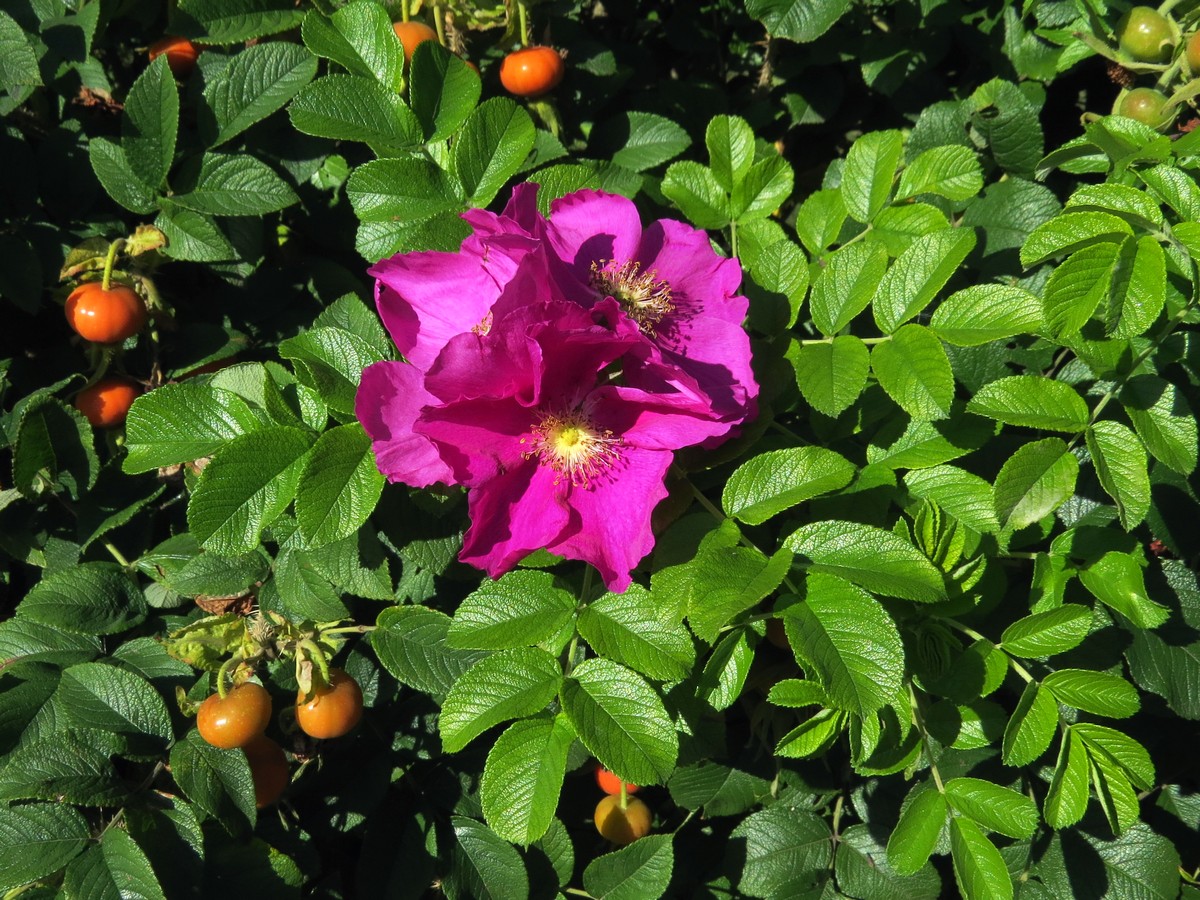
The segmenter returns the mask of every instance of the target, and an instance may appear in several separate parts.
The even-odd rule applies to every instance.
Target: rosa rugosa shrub
[[[0,10],[1,302],[8,305],[0,380],[0,894],[33,897],[642,897],[1191,897],[1197,890],[1197,778],[1187,739],[1200,715],[1196,509],[1200,215],[1188,4],[1166,5],[1154,62],[1121,48],[1123,5],[636,0],[611,4],[238,0],[109,3],[15,0]],[[99,344],[70,330],[63,306],[82,284],[120,285],[144,312],[136,328]],[[552,93],[514,100],[500,79],[502,61],[520,46],[552,47],[564,70]],[[237,696],[257,695],[251,741],[206,742],[195,721],[205,698]],[[135,398],[123,422],[89,422],[85,399],[116,380]],[[1108,112],[1141,89],[1164,97],[1152,126]],[[191,68],[147,56],[169,34],[194,50]],[[432,27],[407,58],[395,20]]]

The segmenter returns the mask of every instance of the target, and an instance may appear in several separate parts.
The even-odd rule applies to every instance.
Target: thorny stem
[[[519,20],[520,44],[523,48],[529,46],[529,32],[528,13],[524,0],[517,0],[517,5]]]
[[[439,43],[443,46],[447,46],[446,34],[445,33],[444,15],[440,3],[434,3],[432,6],[432,11],[435,21],[435,27],[437,34]]]
[[[931,774],[938,792],[945,794],[945,789],[937,765],[933,759],[924,722],[919,709],[919,702],[911,682],[909,682],[908,687],[913,723],[918,730],[927,755],[929,759]]]
[[[101,284],[102,289],[106,291],[110,289],[112,272],[114,267],[117,254],[124,246],[125,242],[124,238],[118,238],[111,243],[106,257]]]

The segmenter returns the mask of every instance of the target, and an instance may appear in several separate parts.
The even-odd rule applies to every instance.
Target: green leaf
[[[976,244],[975,231],[970,228],[961,227],[933,233],[916,242],[897,259],[880,282],[873,301],[874,320],[885,334],[890,334],[902,324],[923,310],[952,277]]]
[[[1014,531],[1038,521],[1055,510],[1073,494],[1079,468],[1078,461],[1060,438],[1048,438],[1021,446],[1002,466],[994,485],[996,513],[1006,531]]]
[[[641,785],[665,783],[675,766],[678,752],[678,740],[674,725],[659,696],[635,673],[612,661],[597,657],[588,659],[578,665],[564,681],[561,692],[562,708],[585,746],[604,766],[624,780]]]
[[[259,428],[259,421],[241,397],[198,380],[162,386],[136,399],[126,421],[126,445],[128,452],[122,464],[125,473],[134,474],[205,457],[215,452],[231,440]]]
[[[1150,510],[1151,490],[1145,451],[1136,435],[1125,426],[1115,421],[1106,420],[1097,422],[1088,428],[1086,436],[1087,446],[1102,487],[1115,500],[1122,527],[1129,532],[1142,521]]]
[[[311,548],[324,546],[342,539],[356,532],[374,510],[384,487],[385,480],[376,467],[370,440],[359,423],[329,429],[319,437],[305,463],[296,492],[296,516],[300,531],[306,545]]]
[[[676,583],[686,601],[686,613],[693,632],[704,641],[711,643],[717,639],[720,628],[737,615],[755,605],[775,590],[786,575],[791,563],[791,553],[779,550],[769,559],[756,550],[744,547],[713,547],[701,551],[692,562],[682,567],[683,571]],[[664,595],[660,587],[658,596]]]
[[[885,207],[874,219],[870,233],[871,239],[882,244],[890,256],[898,257],[910,248],[917,240],[935,232],[951,229],[951,225],[943,212],[930,204],[911,201],[902,205]]]
[[[622,849],[596,857],[588,864],[583,874],[583,885],[589,895],[597,900],[643,900],[664,895],[670,883],[674,866],[673,834],[647,836]]]
[[[298,197],[289,185],[264,163],[250,156],[217,154],[205,154],[195,188],[189,193],[174,196],[172,200],[181,207],[202,213],[221,216],[261,216],[284,208],[298,202]]]
[[[288,0],[180,0],[172,20],[173,31],[206,44],[234,44],[299,27],[304,14]]]
[[[444,750],[456,753],[477,736],[493,726],[510,719],[533,715],[543,710],[558,692],[563,679],[561,668],[556,658],[542,649],[527,647],[501,651],[480,660],[456,680],[444,700],[438,723]]]
[[[239,52],[205,84],[203,97],[212,116],[208,129],[208,147],[223,144],[282,107],[316,75],[318,59],[302,47],[288,42],[266,42],[249,47]],[[299,10],[292,10],[298,16],[304,14]],[[235,0],[221,0],[231,5]]]
[[[171,774],[188,799],[206,813],[227,823],[238,814],[253,825],[256,818],[253,781],[245,753],[238,749],[222,750],[208,744],[194,728],[171,748],[170,757]]]
[[[482,88],[480,78],[463,60],[434,41],[425,41],[419,45],[412,59],[410,95],[414,112],[429,143],[444,140],[452,135],[463,125],[478,103]]]
[[[1061,669],[1047,675],[1042,681],[1043,687],[1051,692],[1059,703],[1090,713],[1111,718],[1126,718],[1135,714],[1141,708],[1137,689],[1122,677],[1107,673],[1081,669]]]
[[[740,224],[768,217],[792,194],[794,182],[793,168],[783,156],[769,155],[754,164],[746,174],[745,180],[734,187],[730,205],[731,215],[736,223]]]
[[[1121,252],[1121,246],[1113,243],[1101,243],[1078,251],[1057,267],[1048,280],[1043,294],[1043,312],[1046,326],[1058,337],[1065,338],[1076,334],[1086,324],[1102,301],[1109,296],[1113,278]]]
[[[746,121],[739,116],[719,115],[711,119],[706,129],[705,140],[710,159],[710,168],[715,179],[725,193],[732,194],[745,179],[753,163],[755,154],[755,141],[754,132]]]
[[[868,223],[885,206],[891,193],[896,172],[903,155],[903,138],[897,130],[869,132],[856,140],[850,148],[843,168],[840,188],[846,208],[850,216],[861,223]]]
[[[808,0],[746,0],[746,13],[764,24],[771,35],[805,43],[816,40],[850,9],[850,0],[822,0],[815,2]]]
[[[54,698],[70,720],[80,727],[157,739],[154,743],[163,747],[173,739],[173,731],[166,706],[160,694],[144,679],[123,669],[101,663],[84,663],[65,669]]]
[[[614,151],[610,154],[612,162],[634,172],[643,172],[668,162],[688,148],[692,142],[686,131],[672,120],[650,112],[628,111],[619,113],[607,123],[604,132],[613,134]]]
[[[385,609],[376,620],[377,629],[371,635],[371,644],[384,668],[400,682],[420,692],[437,696],[445,695],[465,671],[486,655],[475,651],[453,649],[447,643],[447,634],[451,625],[450,617],[434,610],[419,606],[398,606]]]
[[[1078,822],[1084,815],[1089,797],[1089,769],[1086,749],[1070,728],[1063,736],[1056,766],[1044,804],[1043,811],[1047,824],[1056,829],[1066,828]]]
[[[465,817],[456,816],[450,819],[457,842],[454,846],[450,867],[445,879],[449,884],[447,894],[451,896],[467,896],[484,900],[525,900],[529,895],[529,880],[524,861],[514,848],[481,823]]]
[[[787,353],[793,365],[798,387],[807,402],[815,409],[831,417],[836,417],[855,402],[865,387],[870,363],[869,351],[861,339],[852,335],[842,335],[834,338],[830,343],[804,344],[793,343]]]
[[[6,12],[0,11],[0,82],[9,93],[16,97],[20,96],[14,89],[18,87],[36,87],[43,84],[38,65],[38,60],[23,28]]]
[[[778,803],[745,818],[729,836],[741,852],[744,847],[744,859],[736,887],[745,895],[762,897],[774,896],[777,889],[801,875],[814,875],[828,868],[832,860],[832,837],[827,823],[813,813],[806,810],[793,808],[788,803]]]
[[[91,831],[89,824],[77,810],[67,805],[34,803],[15,806],[0,805],[0,889],[6,892],[52,875],[81,853],[90,841]]]
[[[992,487],[988,482],[974,474],[951,465],[940,465],[908,472],[904,477],[905,486],[913,495],[929,501],[967,526],[982,533],[991,533],[999,530],[999,523],[994,506]]]
[[[1101,754],[1121,768],[1133,784],[1141,790],[1149,790],[1154,786],[1156,779],[1155,767],[1148,752],[1142,744],[1117,730],[1092,723],[1076,723],[1071,730],[1084,744],[1093,758]]]
[[[1011,425],[1039,429],[1078,433],[1088,427],[1089,413],[1087,404],[1072,385],[1037,375],[1021,375],[996,379],[978,390],[967,406],[968,411]]]
[[[104,191],[117,203],[132,212],[144,215],[156,211],[155,191],[137,176],[121,146],[103,137],[94,137],[88,141],[88,153],[91,166]]]
[[[810,572],[834,575],[875,593],[929,604],[946,598],[946,591],[941,574],[918,549],[895,533],[876,527],[848,521],[822,521],[798,528],[784,542],[784,546],[800,557],[796,562]]]
[[[1013,888],[1004,859],[996,848],[973,821],[960,817],[951,817],[950,822],[951,853],[956,882],[962,896],[967,900],[1012,900]]]
[[[798,759],[811,758],[827,752],[845,729],[848,716],[844,712],[828,709],[822,709],[780,738],[774,749],[775,756]]]
[[[174,77],[169,68],[165,54],[149,64],[130,89],[124,104],[121,147],[132,170],[140,180],[153,189],[161,188],[173,161],[179,122],[179,97]]]
[[[1084,587],[1103,603],[1128,619],[1138,628],[1151,629],[1161,625],[1169,618],[1169,609],[1150,598],[1145,586],[1143,571],[1137,560],[1127,553],[1111,551],[1078,573]]]
[[[31,588],[17,607],[17,613],[23,619],[68,631],[96,635],[115,634],[126,630],[143,621],[147,611],[146,601],[136,583],[122,567],[114,563],[86,562],[47,575]]]
[[[750,667],[755,657],[754,650],[747,637],[747,629],[736,629],[728,634],[717,643],[707,661],[701,674],[697,694],[699,698],[717,710],[727,709],[736,700],[743,690]]]
[[[837,242],[847,216],[841,192],[837,190],[820,190],[809,194],[796,212],[795,224],[796,234],[806,249],[813,255],[818,255]]]
[[[101,654],[100,640],[93,636],[76,634],[41,625],[22,616],[0,622],[0,658],[8,666],[18,665],[23,662],[32,663],[43,662],[61,666],[87,661]]]
[[[231,440],[202,472],[188,505],[188,524],[193,535],[208,551],[227,556],[249,552],[258,546],[262,530],[268,527],[283,513],[295,495],[300,474],[313,444],[312,434],[297,428],[271,427]]]
[[[1039,822],[1038,810],[1033,800],[1019,792],[982,779],[967,777],[952,778],[945,783],[945,796],[951,807],[983,828],[1020,840],[1031,838]]]
[[[810,300],[810,309],[814,323],[825,336],[835,336],[869,305],[887,269],[887,252],[879,242],[865,241],[838,250],[827,258],[824,266],[814,280]]]
[[[95,485],[99,472],[99,461],[93,449],[93,436],[89,424],[79,411],[52,396],[42,394],[28,404],[21,412],[13,449],[12,481],[24,496],[32,498],[39,496],[44,488],[55,484],[63,486],[72,498],[78,498]]]
[[[302,334],[279,343],[279,355],[297,364],[297,374],[301,381],[319,392],[321,398],[334,413],[350,418],[354,416],[354,402],[362,371],[371,364],[385,358],[371,342],[341,328],[326,326],[311,327]]]
[[[540,715],[515,722],[497,740],[488,754],[480,784],[480,799],[485,819],[496,834],[508,841],[526,846],[544,835],[553,819],[563,782],[568,752],[575,735],[570,725],[560,713],[556,716]]]
[[[498,581],[486,580],[458,606],[447,634],[447,642],[450,647],[461,649],[496,650],[540,644],[561,632],[574,619],[576,600],[572,593],[555,586],[555,578],[549,572],[519,569],[503,575]]]
[[[1163,248],[1153,236],[1143,236],[1135,243],[1127,242],[1123,245],[1118,269],[1114,275],[1105,307],[1105,332],[1119,338],[1130,338],[1139,336],[1150,328],[1163,310],[1166,300],[1166,257]]]
[[[0,801],[36,799],[97,806],[119,806],[129,792],[104,751],[86,742],[83,734],[59,731],[26,743],[7,755],[0,769]],[[5,694],[6,703],[12,700]]]
[[[365,221],[401,221],[407,223],[428,219],[441,213],[459,210],[462,206],[461,188],[450,175],[429,160],[413,158],[375,160],[357,168],[347,181],[347,194],[359,218]]]
[[[821,447],[801,447],[762,453],[746,461],[731,475],[723,490],[722,505],[727,515],[751,525],[757,525],[811,498],[835,491],[849,484],[855,473],[855,466],[839,454]]]
[[[578,632],[598,654],[629,667],[653,680],[664,681],[680,681],[687,677],[695,663],[695,650],[690,636],[681,623],[662,619],[662,612],[651,599],[650,592],[634,583],[622,594],[605,594],[588,605],[578,617]]]
[[[1125,772],[1114,761],[1103,754],[1094,754],[1089,752],[1089,766],[1091,779],[1099,805],[1104,813],[1114,834],[1118,834],[1138,821],[1140,813],[1139,801]]]
[[[937,900],[942,891],[941,879],[930,865],[921,866],[913,876],[901,876],[889,863],[885,848],[866,825],[856,824],[840,832],[835,861],[835,872],[839,888],[850,897],[885,897],[897,900]]]
[[[948,417],[954,396],[954,377],[946,352],[937,336],[923,325],[909,324],[903,326],[892,335],[892,340],[878,344],[871,350],[871,365],[880,385],[897,404],[914,419],[936,419]]]
[[[729,224],[731,215],[729,197],[722,188],[712,170],[691,160],[673,163],[668,169],[661,185],[662,194],[678,207],[696,228],[719,229]]]
[[[925,193],[932,193],[954,201],[965,201],[975,196],[982,190],[983,182],[982,170],[975,154],[970,148],[962,146],[938,146],[922,152],[902,171],[896,197],[897,202]]]
[[[1118,244],[1134,233],[1131,226],[1118,216],[1104,212],[1095,211],[1091,212],[1064,212],[1055,216],[1033,230],[1021,248],[1021,263],[1027,269],[1055,257],[1064,256],[1085,248],[1104,243]]]
[[[1019,287],[1000,284],[980,284],[956,292],[944,300],[933,313],[929,327],[946,342],[958,346],[976,346],[1022,334],[1035,333],[1042,327],[1041,304],[1035,295]]]
[[[1196,419],[1183,395],[1169,382],[1152,375],[1139,375],[1129,379],[1121,389],[1118,396],[1138,435],[1150,454],[1169,468],[1183,475],[1190,475],[1197,465],[1197,447],[1198,443]]]
[[[401,87],[404,62],[403,50],[396,38],[391,19],[384,7],[368,0],[354,0],[327,17],[317,10],[310,10],[304,19],[301,34],[306,47],[313,53],[336,62],[352,74],[373,78],[390,91]]]
[[[519,169],[534,145],[536,135],[533,121],[525,110],[507,98],[495,97],[484,102],[473,111],[463,125],[451,150],[452,170],[462,184],[466,195],[472,205],[484,206],[492,200],[504,185]]]
[[[796,626],[789,630],[790,642],[807,672],[823,686],[833,708],[859,715],[875,712],[891,701],[900,689],[904,667],[904,649],[896,625],[880,603],[865,591],[839,578],[813,572],[806,579],[804,601],[784,608],[784,618]]]
[[[829,699],[825,689],[820,683],[808,679],[795,678],[778,681],[771,688],[768,695],[769,702],[776,705],[793,708],[802,708],[807,706],[816,705],[827,706]]]
[[[359,141],[383,148],[400,149],[416,147],[423,142],[422,127],[416,116],[399,95],[373,80],[359,75],[335,74],[325,76],[303,86],[287,110],[292,124],[301,133],[333,139]]]
[[[1113,213],[1140,228],[1147,230],[1161,229],[1164,224],[1164,217],[1158,203],[1143,191],[1129,185],[1114,183],[1100,184],[1086,184],[1076,190],[1066,202],[1066,210],[1095,210]]]
[[[69,895],[104,900],[111,898],[137,898],[141,900],[165,900],[165,895],[144,851],[126,831],[112,828],[105,830],[99,844],[72,862],[65,873],[64,886]]]
[[[1160,165],[1150,168],[1137,170],[1136,174],[1151,190],[1159,198],[1176,212],[1183,221],[1200,221],[1200,186],[1183,170],[1167,165]]]
[[[1052,695],[1035,681],[1027,684],[1005,730],[1002,747],[1004,764],[1012,766],[1028,765],[1042,755],[1050,744],[1058,724],[1058,710]]]
[[[744,771],[705,760],[676,770],[668,784],[672,800],[676,805],[689,810],[703,809],[706,817],[744,814],[753,807],[759,805],[770,793],[771,785],[769,781]]]
[[[161,211],[154,224],[169,240],[164,252],[168,256],[177,260],[201,262],[215,262],[235,259],[237,254],[230,242],[210,216],[181,207],[170,200],[159,200]]]
[[[1069,603],[1062,606],[1019,619],[1003,631],[1001,647],[1010,655],[1027,658],[1038,658],[1066,652],[1079,645],[1087,636],[1091,629],[1092,611],[1087,607],[1080,604]]]

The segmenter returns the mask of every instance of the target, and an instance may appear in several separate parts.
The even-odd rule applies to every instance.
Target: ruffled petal
[[[499,473],[522,466],[528,445],[522,443],[522,439],[528,438],[536,413],[511,399],[490,399],[464,401],[445,406],[430,406],[415,424],[416,430],[439,446],[443,458],[457,482],[469,486],[481,484]]]
[[[436,400],[423,388],[421,371],[405,363],[385,361],[373,364],[364,370],[356,397],[355,412],[372,442],[378,469],[391,481],[405,483],[415,487],[425,487],[437,482],[448,484],[458,483],[430,437],[414,432],[414,425],[423,408]]]
[[[748,299],[737,294],[743,278],[741,268],[736,260],[717,256],[707,234],[684,223],[672,220],[658,220],[645,228],[636,257],[647,271],[653,271],[669,284],[676,309],[674,316],[678,318],[709,316],[741,327],[748,310]]]
[[[631,571],[653,549],[654,539],[651,529],[651,515],[655,506],[666,496],[665,475],[672,461],[672,453],[623,446],[620,461],[606,477],[597,478],[587,487],[570,487],[565,501],[572,511],[572,523],[563,537],[547,546],[550,552],[589,563],[597,569],[610,591],[623,592],[631,582]]]
[[[588,287],[592,264],[607,260],[625,262],[635,257],[642,232],[640,216],[634,203],[625,197],[591,190],[582,190],[557,199],[551,203],[549,220],[545,228],[545,236],[554,257],[565,265],[565,275],[563,290],[573,299],[586,305],[596,298],[595,291]]]
[[[556,484],[556,472],[532,462],[503,473],[470,492],[468,502],[471,525],[465,535],[460,561],[484,569],[493,579],[510,570],[531,552],[554,545],[571,517],[563,501],[561,485]]]

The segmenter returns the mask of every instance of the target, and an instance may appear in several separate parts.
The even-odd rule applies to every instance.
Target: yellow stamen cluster
[[[531,445],[522,455],[527,459],[536,457],[541,464],[549,466],[557,473],[556,485],[565,477],[574,487],[588,487],[592,479],[606,470],[620,458],[618,448],[621,442],[611,431],[598,429],[580,412],[560,414],[546,414],[532,429],[529,437],[521,439],[521,443]]]
[[[591,263],[590,285],[603,296],[611,296],[617,299],[628,316],[635,321],[644,333],[653,336],[657,323],[674,309],[670,287],[665,280],[659,279],[656,270],[642,272],[639,261],[629,261],[619,264],[610,259]]]

